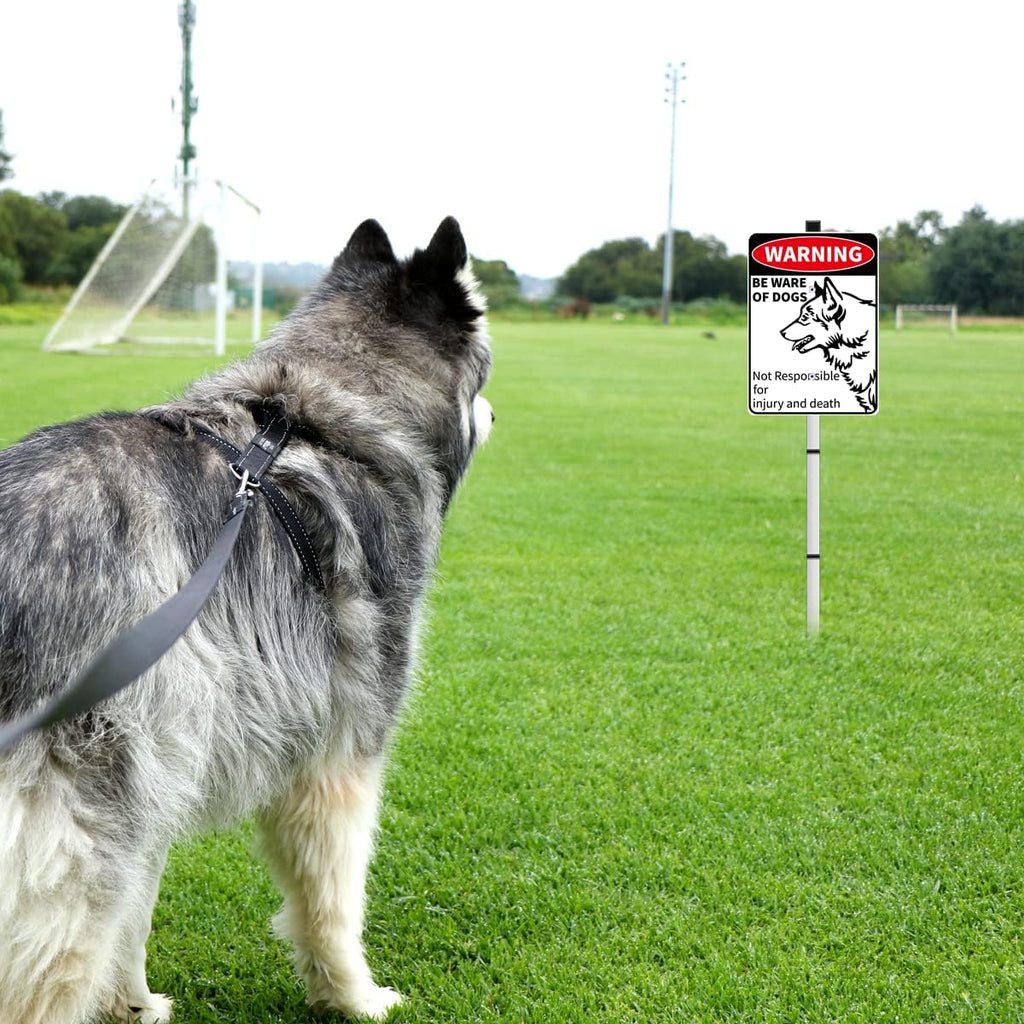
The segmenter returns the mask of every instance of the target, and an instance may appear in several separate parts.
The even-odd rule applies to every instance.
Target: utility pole
[[[196,14],[196,7],[192,0],[185,0],[178,7],[178,19],[181,30],[183,55],[181,86],[181,120],[183,132],[183,142],[177,158],[181,161],[182,215],[184,221],[189,221],[190,193],[193,183],[190,177],[190,164],[195,158],[198,152],[190,140],[191,117],[198,111],[198,101],[192,94],[191,43]]]
[[[671,106],[671,134],[668,203],[668,221],[664,244],[662,302],[662,325],[669,325],[672,285],[673,243],[673,204],[676,125],[676,112],[679,105],[686,101],[679,97],[679,83],[686,80],[686,76],[682,73],[686,62],[675,64],[670,62],[665,73],[666,82],[664,102]]]

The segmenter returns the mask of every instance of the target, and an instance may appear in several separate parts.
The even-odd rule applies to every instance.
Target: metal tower
[[[664,243],[663,278],[661,320],[663,325],[668,325],[670,318],[671,295],[672,291],[673,237],[673,208],[674,170],[676,141],[676,110],[685,100],[678,96],[680,81],[685,81],[686,77],[682,72],[685,67],[685,61],[678,64],[669,64],[665,74],[666,82],[664,102],[671,106],[671,135],[668,200],[668,220]]]
[[[190,140],[190,129],[192,116],[198,111],[198,99],[192,96],[192,86],[191,44],[196,12],[195,4],[190,0],[185,0],[178,7],[178,19],[181,30],[183,56],[181,86],[181,120],[183,132],[183,142],[177,158],[181,161],[182,214],[184,220],[189,220],[189,193],[194,184],[190,176],[190,165],[197,155],[197,150]]]

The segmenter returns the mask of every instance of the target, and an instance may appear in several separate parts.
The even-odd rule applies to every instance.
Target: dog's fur
[[[828,364],[839,372],[851,390],[862,409],[873,413],[877,404],[875,322],[875,303],[838,289],[827,276],[823,285],[814,283],[814,295],[802,306],[798,317],[780,331],[782,337],[792,343],[794,351],[805,354],[817,348],[821,350]]]
[[[423,599],[448,502],[493,417],[481,391],[491,366],[485,321],[459,225],[448,217],[425,249],[400,263],[376,221],[362,223],[317,289],[250,357],[192,385],[181,399],[136,413],[112,413],[40,430],[0,455],[0,720],[15,719],[64,686],[103,644],[179,589],[210,549],[236,485],[223,457],[194,434],[207,427],[242,448],[256,432],[257,414],[283,413],[316,434],[291,439],[271,471],[312,537],[327,584],[326,594],[304,577],[294,551],[262,499],[255,496],[234,555],[211,600],[180,642],[138,681],[86,714],[28,738],[0,759],[0,1024],[76,1024],[106,1017],[149,1024],[169,1018],[171,1001],[148,991],[144,947],[167,847],[187,830],[256,813],[262,849],[285,900],[276,924],[291,944],[311,1002],[352,1015],[382,1018],[401,997],[373,982],[361,945],[364,880],[371,849],[385,744],[408,687]]]

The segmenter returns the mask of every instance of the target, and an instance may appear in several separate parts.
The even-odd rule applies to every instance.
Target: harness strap
[[[240,478],[248,471],[250,483],[259,489],[288,535],[305,572],[322,591],[327,589],[313,545],[298,516],[280,489],[270,480],[262,476],[286,442],[289,434],[287,420],[276,419],[271,421],[249,444],[243,452],[226,440],[205,429],[195,428],[195,434],[224,454],[232,471]]]
[[[159,660],[183,634],[210,597],[227,564],[237,540],[254,489],[262,490],[292,539],[306,572],[324,586],[312,545],[283,494],[263,475],[288,439],[288,422],[275,419],[256,435],[244,452],[213,434],[202,431],[201,436],[239,459],[232,467],[241,482],[226,511],[225,519],[210,554],[180,590],[139,622],[125,630],[95,656],[68,687],[33,712],[0,726],[0,754],[12,747],[28,733],[79,715],[123,689]]]

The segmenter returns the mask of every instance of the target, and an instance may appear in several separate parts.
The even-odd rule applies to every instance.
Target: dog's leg
[[[375,985],[362,950],[364,887],[376,821],[382,764],[379,759],[368,759],[338,767],[325,765],[320,773],[297,780],[288,793],[262,816],[260,844],[284,897],[283,909],[274,922],[279,933],[294,944],[296,968],[306,981],[311,1004],[381,1021],[402,998],[396,991]]]
[[[92,927],[79,931],[71,942],[62,937],[59,953],[41,972],[31,973],[24,979],[24,987],[17,989],[0,988],[0,1020],[5,1024],[83,1024],[91,1020],[103,1001],[105,968],[109,967],[116,939],[116,927]],[[47,908],[54,922],[66,915],[88,912],[84,903],[77,906]],[[44,927],[38,927],[33,939],[50,943],[52,938],[43,935]],[[58,931],[51,925],[51,932]]]
[[[152,911],[158,895],[160,880],[167,858],[167,848],[161,847],[150,855],[143,875],[135,914],[129,918],[122,933],[120,964],[121,986],[110,1012],[115,1019],[133,1024],[165,1024],[171,1019],[172,1001],[165,995],[150,993],[146,977],[146,944],[151,928]]]
[[[0,1024],[85,1024],[108,1002],[114,979],[113,968],[124,911],[112,891],[119,881],[116,865],[99,884],[95,877],[96,864],[85,843],[72,853],[67,851],[76,839],[73,828],[65,828],[55,815],[50,828],[69,844],[51,843],[43,825],[31,838],[32,852],[22,855],[29,845],[20,841],[16,865],[0,859],[0,878],[14,890],[5,907],[12,913],[0,923]]]

